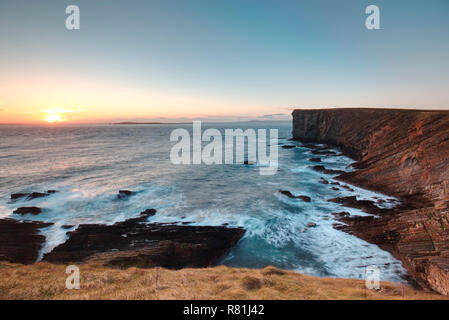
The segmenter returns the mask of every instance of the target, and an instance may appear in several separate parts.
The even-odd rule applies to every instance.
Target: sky
[[[314,108],[356,106],[370,107],[449,108],[449,1],[445,0],[326,0],[265,1],[261,0],[144,0],[60,0],[48,1],[0,0],[0,123],[81,123],[127,121],[182,121],[188,119],[232,120],[247,119],[289,119],[293,108]],[[365,26],[365,7],[373,4],[380,8],[380,30],[368,30]],[[80,30],[66,30],[67,5],[77,5],[80,10]]]

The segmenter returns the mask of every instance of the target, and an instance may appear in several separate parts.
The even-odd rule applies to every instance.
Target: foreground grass
[[[364,289],[364,281],[348,279],[317,278],[270,267],[263,269],[239,269],[222,266],[202,269],[184,269],[176,271],[159,268],[148,269],[130,268],[125,270],[113,269],[94,264],[80,265],[80,290],[68,290],[65,285],[66,279],[65,266],[46,263],[38,263],[30,266],[0,262],[0,299],[441,299],[446,298],[439,295],[416,290],[410,287],[384,282],[379,292]]]

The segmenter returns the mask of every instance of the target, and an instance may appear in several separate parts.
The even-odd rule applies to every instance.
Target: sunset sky
[[[193,118],[234,120],[241,119],[288,119],[292,109],[297,107],[365,106],[429,108],[449,108],[449,1],[377,0],[307,1],[217,0],[106,1],[62,0],[46,1],[0,0],[0,123],[71,123],[123,121],[176,121]],[[80,7],[82,29],[69,31],[65,27],[65,8],[72,3]],[[365,25],[365,7],[371,4],[379,5],[381,12],[381,30],[366,30]]]

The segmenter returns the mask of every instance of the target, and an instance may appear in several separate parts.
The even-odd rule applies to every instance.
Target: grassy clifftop
[[[0,262],[0,299],[443,299],[443,296],[416,290],[410,287],[384,282],[379,292],[366,290],[363,280],[323,278],[318,278],[269,267],[262,269],[239,269],[222,266],[212,268],[171,270],[159,268],[147,269],[131,268],[124,270],[108,268],[100,265],[92,264],[80,264],[80,290],[68,290],[65,286],[66,279],[65,266],[46,263],[39,263],[32,265],[23,265]]]

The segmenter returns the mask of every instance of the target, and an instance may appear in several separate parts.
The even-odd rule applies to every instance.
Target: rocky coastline
[[[167,224],[146,223],[147,218],[157,213],[155,209],[148,209],[135,218],[130,219],[110,225],[92,224],[81,225],[74,231],[68,233],[69,237],[67,241],[53,249],[50,253],[44,255],[43,261],[66,264],[91,262],[100,263],[105,266],[121,268],[134,267],[148,268],[157,267],[162,267],[170,269],[193,268],[200,268],[213,266],[238,242],[245,232],[243,228],[228,228],[221,226],[194,226]]]
[[[48,253],[44,255],[42,260],[58,264],[82,264],[92,262],[109,267],[119,268],[138,267],[144,268],[163,267],[169,269],[194,268],[201,268],[214,266],[230,249],[236,245],[245,232],[243,228],[230,228],[223,226],[194,226],[174,224],[148,223],[147,219],[156,214],[156,209],[147,209],[136,217],[112,225],[96,224],[82,224],[72,231],[67,231],[68,239]],[[0,219],[0,260],[5,260],[13,263],[32,264],[36,262],[46,239],[39,231],[54,224],[37,221],[18,220],[10,218]],[[71,229],[75,226],[63,225],[61,229]]]
[[[335,179],[357,186],[397,197],[403,201],[401,205],[390,210],[376,209],[372,204],[362,203],[356,199],[329,199],[350,207],[362,206],[364,211],[374,214],[378,217],[354,217],[341,213],[335,216],[344,224],[336,224],[335,228],[348,232],[389,251],[401,261],[409,273],[423,289],[432,290],[445,295],[449,295],[449,218],[449,111],[400,110],[396,109],[348,109],[297,110],[293,111],[293,139],[306,145],[312,143],[324,144],[338,148],[345,154],[356,160],[354,166],[357,170],[341,174]],[[324,168],[318,167],[321,172],[326,173]]]

